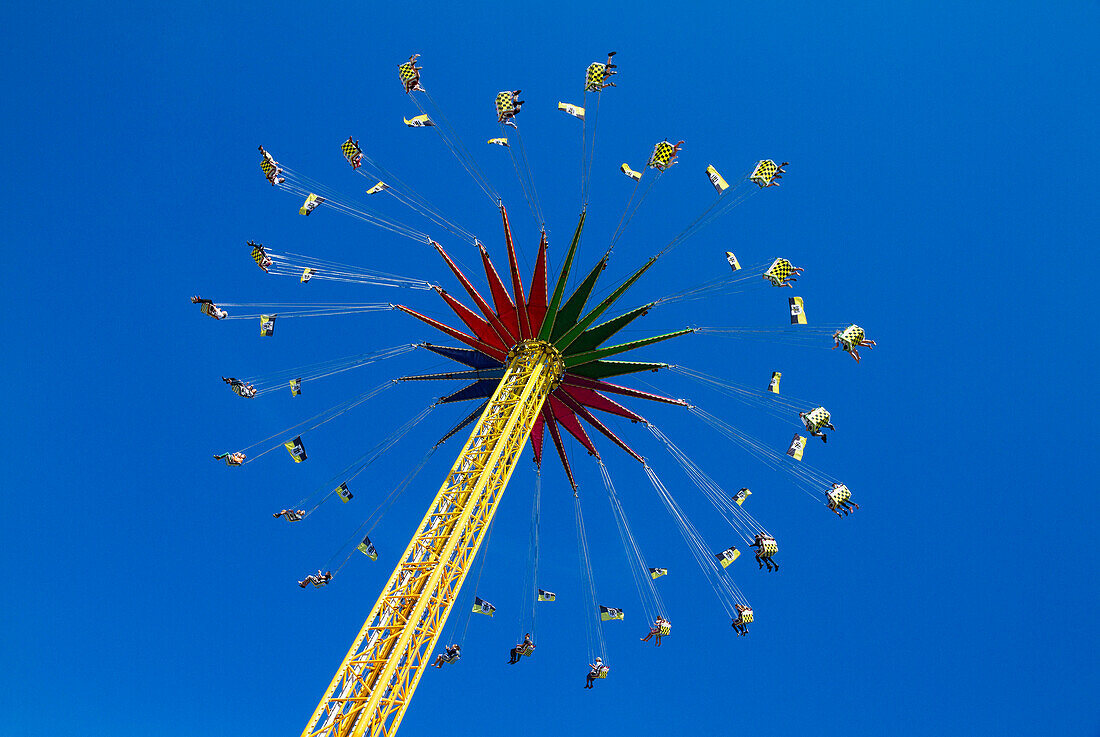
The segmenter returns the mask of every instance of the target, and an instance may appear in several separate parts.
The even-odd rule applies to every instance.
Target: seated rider
[[[272,156],[260,145],[258,148],[264,158],[265,163],[269,165],[269,168],[265,168],[265,175],[269,182],[274,186],[283,184],[286,178],[281,176],[282,170]]]
[[[650,639],[655,637],[655,644],[659,647],[661,643],[662,633],[662,628],[669,625],[669,621],[658,615],[649,632],[645,637],[641,638],[641,641],[649,641]]]
[[[307,575],[304,580],[298,582],[299,586],[304,589],[310,584],[318,588],[323,586],[330,582],[333,576],[332,571],[321,572],[319,568],[316,574]]]
[[[228,378],[223,376],[222,381],[229,384],[232,390],[239,396],[246,398],[254,398],[257,392],[253,385],[247,384],[240,380],[232,377]]]
[[[831,423],[831,419],[827,420],[824,424],[820,424],[814,421],[811,416],[812,413],[800,412],[799,416],[802,421],[805,428],[810,435],[821,438],[823,443],[827,443],[827,438],[822,429],[827,428],[834,431],[836,430],[835,426]]]
[[[305,510],[284,509],[276,513],[272,513],[274,518],[284,517],[286,519],[291,522],[296,521],[300,521],[306,514]]]
[[[409,61],[399,66],[407,73],[407,78],[403,78],[403,83],[406,94],[412,91],[423,91],[419,84],[420,80],[420,72],[423,68],[417,65],[419,54],[414,54],[409,57]]]
[[[779,565],[772,560],[772,556],[776,551],[775,539],[758,533],[750,547],[757,549],[755,557],[758,562],[758,568],[763,568],[766,563],[768,571],[778,571]]]
[[[448,663],[452,663],[459,657],[461,648],[457,643],[455,643],[444,649],[444,653],[439,654],[433,666],[437,668],[442,668],[443,664]]]
[[[227,466],[238,466],[242,465],[246,457],[245,453],[239,452],[217,454],[213,456],[215,460],[225,460]]]
[[[250,247],[253,251],[253,257],[255,260],[258,251],[259,258],[256,262],[259,267],[266,273],[270,273],[269,270],[273,264],[273,260],[267,253],[265,248],[261,245],[249,240],[246,245]]]
[[[745,605],[737,604],[736,608],[738,612],[738,617],[732,621],[731,625],[736,631],[738,636],[744,636],[748,634],[747,629],[747,623],[744,618],[747,612],[750,622],[752,615],[752,609]]]
[[[793,282],[797,282],[797,276],[805,271],[804,267],[797,267],[792,264],[786,259],[781,259],[776,260],[763,274],[763,278],[771,283],[774,287],[787,287],[793,289]]]
[[[517,127],[512,119],[520,112],[524,101],[518,99],[522,90],[515,90],[510,92],[512,106],[510,110],[505,110],[500,113],[498,117],[499,122],[509,125],[513,127]]]
[[[525,633],[523,642],[518,644],[510,650],[510,657],[509,664],[514,664],[520,662],[521,656],[531,651],[535,647],[531,639],[530,633]]]
[[[199,297],[198,295],[190,297],[193,304],[199,304],[202,312],[218,320],[228,317],[228,312],[220,308],[211,300]]]
[[[680,140],[675,144],[673,146],[672,156],[671,157],[672,163],[676,163],[676,158],[680,149],[685,142],[684,140]]]
[[[834,344],[832,351],[839,347],[843,347],[843,350],[849,353],[857,363],[861,360],[858,350],[861,347],[867,347],[872,349],[878,344],[874,341],[866,338],[863,329],[856,325],[852,325],[843,330],[838,330],[833,334]]]
[[[586,682],[585,689],[592,689],[594,680],[600,677],[601,672],[606,671],[607,666],[603,665],[602,658],[600,657],[595,657],[595,662],[589,665],[590,669],[586,677]]]
[[[766,186],[769,187],[776,186],[780,186],[777,180],[781,179],[783,174],[787,172],[782,168],[786,166],[791,162],[783,162],[778,165],[776,172],[773,176],[771,180]]]
[[[855,510],[851,508],[859,509],[859,505],[851,500],[850,492],[845,485],[834,482],[831,489],[826,492],[828,499],[827,506],[831,510],[840,518],[842,511],[844,517]]]

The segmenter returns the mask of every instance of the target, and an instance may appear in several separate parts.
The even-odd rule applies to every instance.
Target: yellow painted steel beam
[[[531,340],[518,345],[509,355],[507,368],[494,393],[308,723],[301,737],[388,737],[395,734],[470,567],[487,532],[499,502],[545,400],[565,371],[560,353],[546,342]]]

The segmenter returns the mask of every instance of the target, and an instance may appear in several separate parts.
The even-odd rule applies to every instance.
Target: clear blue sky
[[[577,122],[553,110],[557,100],[577,101],[584,66],[617,49],[620,86],[604,95],[585,266],[596,258],[626,198],[618,162],[638,162],[658,138],[686,139],[681,165],[664,177],[618,247],[608,280],[650,256],[713,196],[700,170],[709,162],[730,173],[764,156],[792,162],[782,188],[760,194],[671,255],[634,290],[630,306],[722,272],[727,248],[749,262],[784,254],[808,270],[799,287],[812,322],[859,321],[880,344],[859,366],[838,353],[691,335],[647,353],[753,385],[782,369],[785,389],[829,406],[839,429],[827,447],[814,443],[806,460],[844,477],[863,509],[842,522],[682,411],[639,407],[725,487],[752,486],[751,512],[780,537],[782,572],[768,576],[743,558],[733,571],[758,613],[750,637],[737,639],[638,467],[611,447],[604,453],[646,554],[674,571],[659,582],[677,627],[660,651],[636,641],[645,630],[595,466],[574,446],[603,599],[628,609],[627,621],[606,625],[614,677],[584,692],[585,649],[569,493],[554,463],[544,469],[543,585],[560,593],[542,612],[538,655],[511,669],[504,662],[516,632],[532,475],[526,458],[503,502],[479,593],[498,604],[498,616],[473,620],[462,665],[425,675],[401,734],[456,732],[555,734],[1098,734],[1096,480],[1085,469],[1096,456],[1093,320],[1097,176],[1098,9],[1095,3],[867,4],[842,12],[821,4],[513,3],[460,11],[453,3],[310,4],[10,5],[0,29],[5,84],[0,112],[7,387],[2,401],[7,458],[0,558],[9,578],[0,607],[0,705],[9,734],[298,734],[459,446],[440,454],[378,529],[379,562],[356,558],[328,589],[301,591],[294,580],[322,564],[461,410],[439,411],[364,478],[351,505],[329,504],[300,527],[276,523],[271,516],[430,402],[438,387],[403,386],[307,437],[311,460],[296,466],[280,451],[237,471],[212,462],[209,454],[249,443],[398,373],[433,370],[441,363],[419,353],[250,404],[231,395],[218,380],[435,337],[397,312],[285,322],[262,341],[254,324],[203,319],[186,299],[195,292],[225,301],[293,301],[307,288],[262,275],[246,257],[245,239],[450,284],[442,266],[420,247],[329,211],[301,219],[292,198],[272,190],[258,173],[256,145],[339,190],[361,188],[336,149],[349,133],[502,254],[495,213],[431,132],[400,125],[413,110],[396,82],[395,64],[420,51],[426,82],[511,205],[518,242],[530,260],[537,236],[503,152],[480,143],[497,133],[490,102],[497,89],[524,89],[522,122],[558,259],[578,214]],[[783,321],[786,294],[767,291],[653,311],[638,330]],[[642,428],[617,426],[638,444],[717,549],[733,536]],[[669,375],[643,377],[781,447],[791,428]],[[311,283],[309,296],[332,301],[390,301],[380,290]],[[401,294],[413,307],[444,314],[430,293]]]

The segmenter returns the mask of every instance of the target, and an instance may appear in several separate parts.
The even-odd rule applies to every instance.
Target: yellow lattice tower
[[[371,737],[395,734],[463,582],[493,518],[500,499],[547,397],[565,371],[560,353],[547,342],[531,340],[519,344],[509,353],[506,372],[414,535],[303,732],[301,737]]]

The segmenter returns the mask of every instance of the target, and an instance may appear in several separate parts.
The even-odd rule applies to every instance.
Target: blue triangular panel
[[[481,380],[473,383],[439,400],[442,403],[458,402],[491,397],[499,382],[498,380]]]
[[[476,369],[492,368],[502,366],[501,362],[495,360],[479,351],[471,349],[447,347],[424,343],[423,347],[437,354]]]

